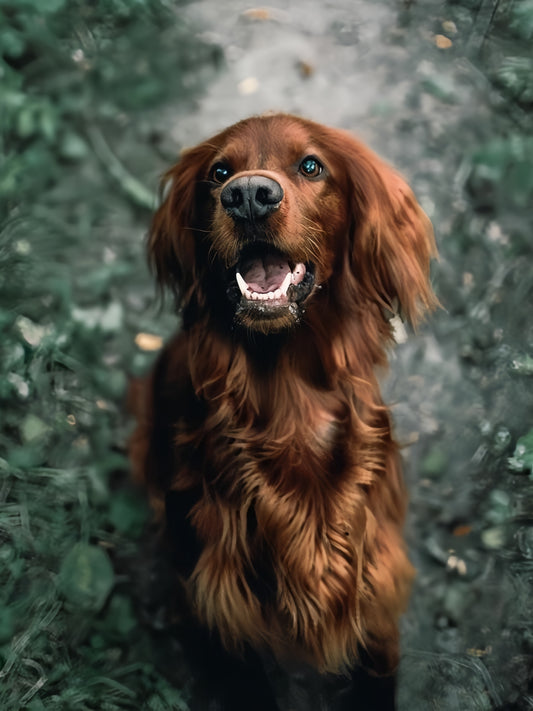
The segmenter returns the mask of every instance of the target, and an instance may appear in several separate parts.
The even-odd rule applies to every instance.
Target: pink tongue
[[[261,293],[267,293],[275,290],[280,287],[285,277],[290,271],[289,264],[281,258],[273,255],[268,255],[263,258],[256,258],[248,262],[244,265],[242,275],[251,291]]]

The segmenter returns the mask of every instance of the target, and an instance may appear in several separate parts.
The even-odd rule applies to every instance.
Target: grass
[[[143,497],[129,483],[125,447],[130,426],[125,405],[128,378],[146,371],[168,323],[163,316],[154,323],[153,287],[144,263],[143,242],[155,198],[156,174],[163,166],[152,127],[155,107],[168,90],[183,100],[197,67],[213,71],[218,61],[217,49],[195,41],[180,21],[173,4],[147,0],[131,3],[113,2],[0,2],[0,22],[3,48],[1,89],[3,169],[0,180],[1,231],[0,236],[0,351],[0,709],[53,709],[187,708],[185,692],[171,686],[154,667],[158,655],[149,631],[140,624],[131,569],[149,516]],[[148,52],[155,44],[167,51]],[[153,338],[136,339],[144,331]]]

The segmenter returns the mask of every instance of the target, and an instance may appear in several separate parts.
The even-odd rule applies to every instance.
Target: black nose
[[[235,220],[253,220],[266,217],[278,209],[283,198],[284,193],[280,184],[274,180],[264,176],[253,175],[235,178],[226,185],[221,192],[220,197],[221,202],[227,213]]]

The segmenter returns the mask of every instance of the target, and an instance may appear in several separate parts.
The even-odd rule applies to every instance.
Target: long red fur
[[[279,658],[298,655],[321,671],[339,672],[357,662],[363,649],[377,672],[390,672],[398,662],[398,619],[406,605],[413,573],[402,536],[406,497],[388,409],[383,404],[374,370],[385,365],[394,338],[385,315],[399,301],[403,315],[414,324],[436,302],[429,283],[429,261],[436,253],[430,224],[402,177],[349,134],[284,114],[245,120],[185,153],[165,177],[166,195],[156,214],[149,239],[149,257],[161,285],[172,288],[183,316],[183,328],[165,349],[142,395],[131,453],[137,477],[148,485],[155,509],[162,517],[166,492],[200,492],[188,518],[202,546],[193,569],[183,580],[194,612],[206,626],[217,628],[227,648],[237,648],[244,642],[271,648]],[[222,156],[238,164],[238,170],[273,177],[284,187],[283,207],[271,218],[271,240],[278,248],[316,265],[316,286],[299,321],[282,329],[282,338],[261,326],[259,336],[279,340],[261,361],[252,327],[228,328],[215,304],[226,296],[218,290],[217,272],[235,262],[238,246],[233,223],[205,184],[209,169]],[[291,166],[309,152],[319,156],[329,170],[326,181],[304,181]],[[258,595],[253,583],[267,564],[271,594]]]

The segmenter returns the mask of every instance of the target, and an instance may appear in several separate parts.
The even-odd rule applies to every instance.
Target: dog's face
[[[433,245],[429,224],[404,182],[367,149],[346,134],[295,117],[276,115],[247,119],[188,152],[166,177],[171,182],[168,194],[155,218],[148,250],[161,281],[176,287],[182,306],[224,311],[240,326],[267,334],[286,330],[299,324],[306,309],[320,308],[320,286],[332,296],[347,288],[355,299],[378,301],[385,309],[397,297],[408,314],[415,315],[417,301],[428,302],[430,292],[427,283],[428,264]],[[334,300],[340,309],[347,294]]]
[[[264,121],[248,124],[224,143],[213,158],[207,173],[210,197],[210,223],[208,228],[211,244],[211,254],[226,267],[227,296],[234,305],[236,322],[251,329],[266,332],[283,330],[299,322],[303,309],[318,285],[325,283],[332,273],[337,238],[342,229],[345,210],[334,166],[327,158],[326,147],[300,125],[281,123],[274,128]]]

